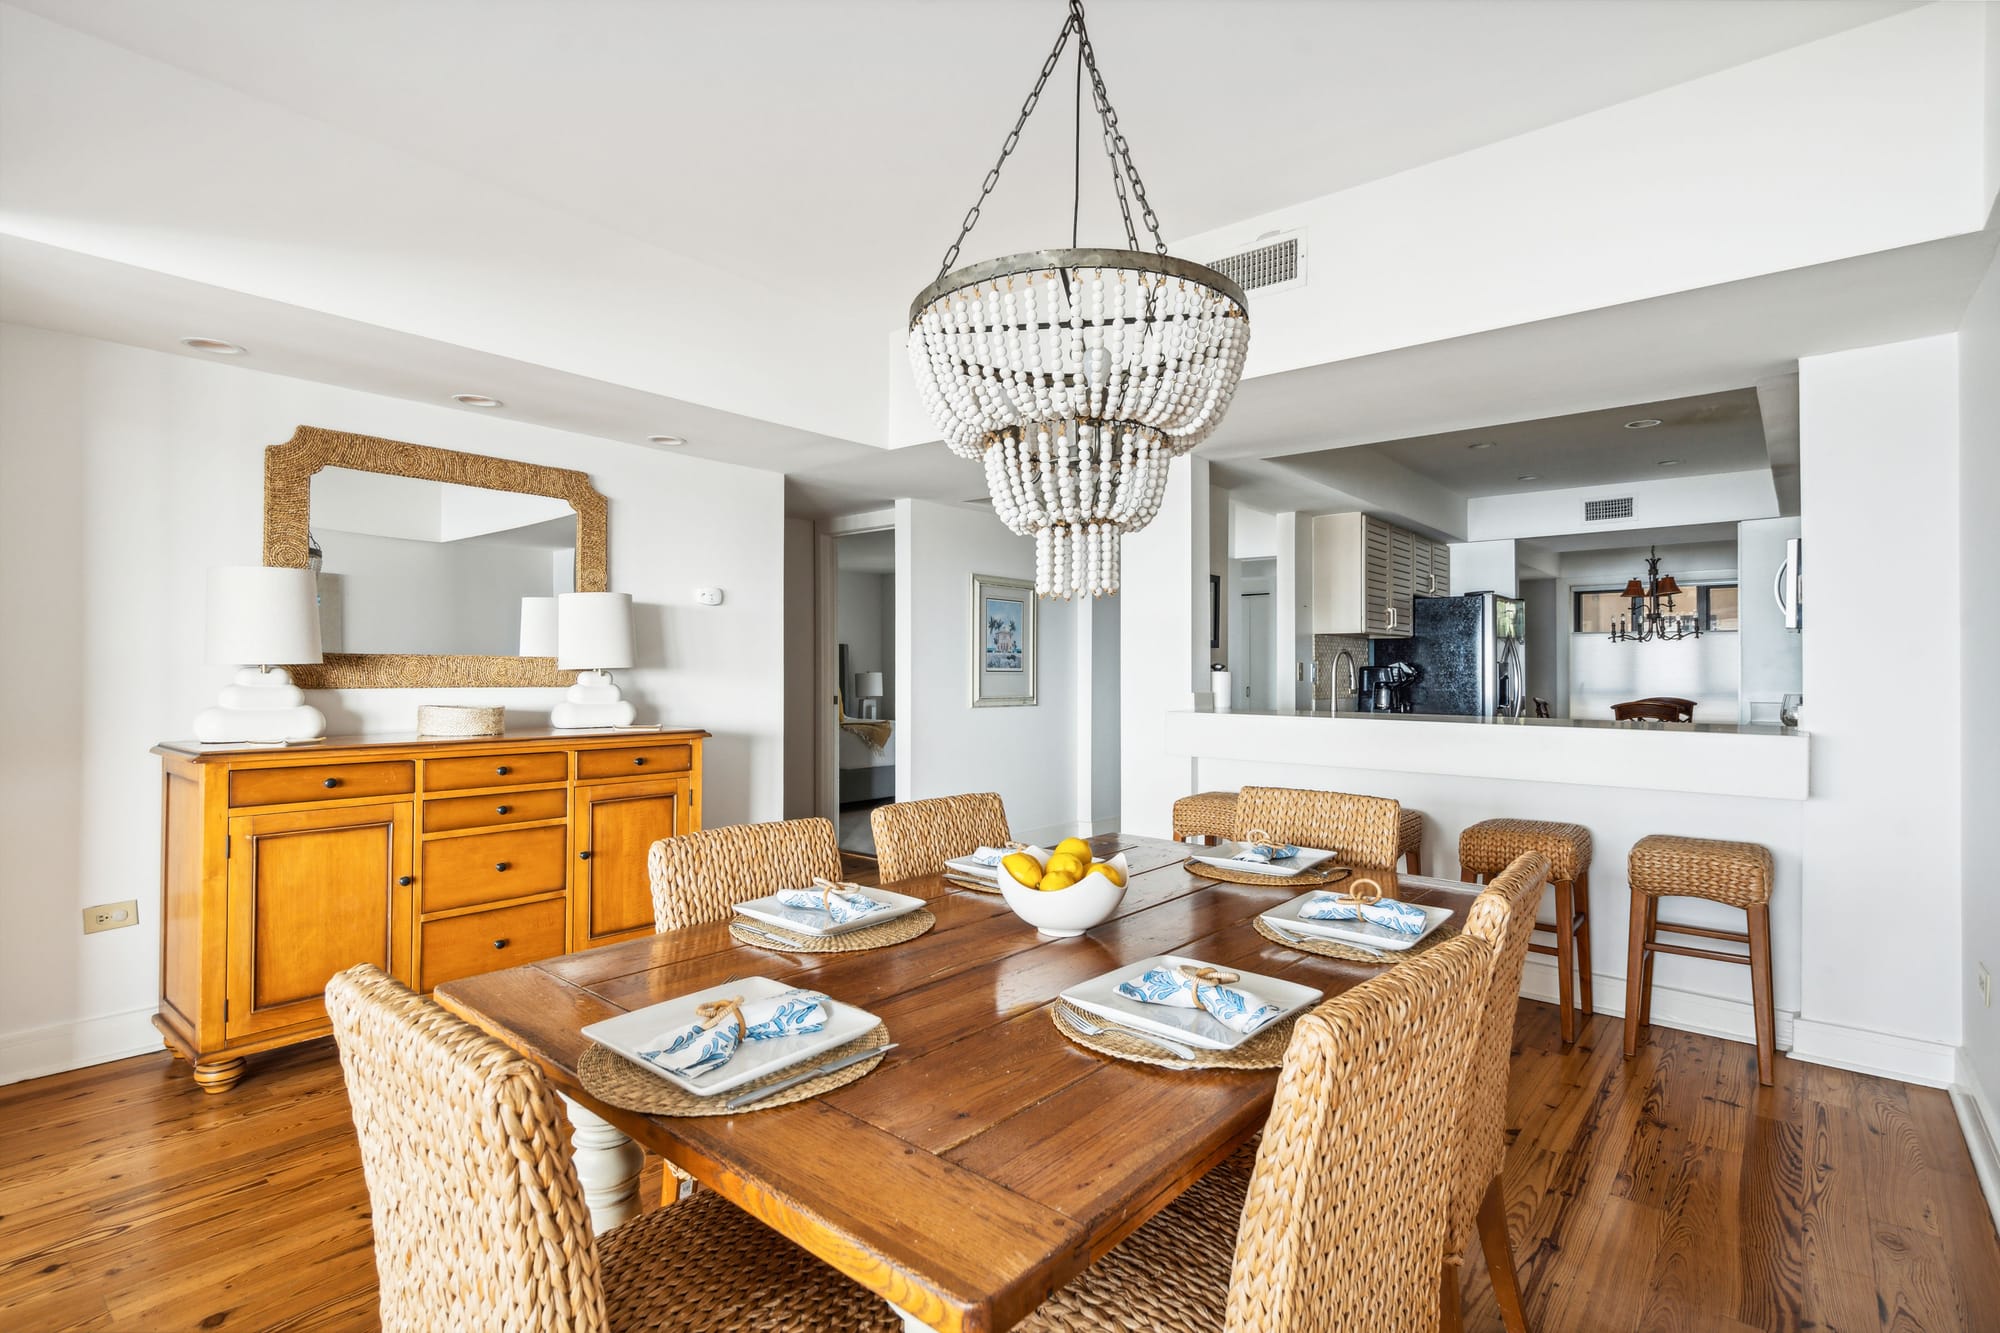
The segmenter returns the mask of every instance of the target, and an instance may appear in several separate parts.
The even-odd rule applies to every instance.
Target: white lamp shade
[[[552,657],[558,654],[558,602],[555,596],[532,597],[521,598],[519,654],[524,657]]]
[[[209,663],[223,665],[284,665],[321,663],[322,653],[316,592],[312,572],[307,569],[237,566],[209,570],[206,603],[206,656]]]
[[[876,671],[857,673],[856,693],[859,698],[879,698],[885,694],[884,673]]]
[[[632,667],[631,594],[600,592],[596,593],[566,593],[558,596],[557,656],[559,670],[606,670]]]

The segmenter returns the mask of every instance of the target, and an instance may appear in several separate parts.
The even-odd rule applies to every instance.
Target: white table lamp
[[[879,701],[885,692],[884,673],[877,671],[864,671],[856,674],[856,693],[864,708],[863,717],[874,718],[879,716]]]
[[[558,651],[558,635],[557,626],[558,604],[555,596],[521,598],[519,655],[525,657],[555,657]]]
[[[212,664],[245,666],[220,694],[217,705],[198,713],[193,726],[197,740],[210,743],[272,742],[317,739],[325,734],[324,714],[305,703],[304,693],[292,684],[281,664],[316,664],[323,660],[313,574],[307,569],[237,566],[209,570],[206,600],[206,660]]]
[[[623,699],[609,672],[633,666],[630,594],[604,592],[560,594],[557,599],[557,666],[563,670],[577,670],[580,674],[563,701],[552,711],[551,726],[566,729],[630,726],[637,715],[633,705]]]

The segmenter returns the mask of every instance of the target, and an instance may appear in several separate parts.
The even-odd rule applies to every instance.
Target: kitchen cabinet
[[[1398,638],[1410,636],[1415,596],[1449,595],[1449,547],[1363,513],[1317,516],[1312,521],[1313,596],[1312,601],[1312,631],[1316,634],[1359,634],[1377,638]]]

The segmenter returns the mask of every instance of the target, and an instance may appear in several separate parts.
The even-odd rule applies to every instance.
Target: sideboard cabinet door
[[[653,841],[691,831],[699,826],[689,775],[663,779],[583,784],[575,788],[579,859],[574,883],[571,947],[575,951],[652,932],[655,925],[647,861]]]
[[[227,999],[224,1037],[234,1040],[325,1019],[323,990],[333,974],[356,964],[371,962],[402,981],[410,982],[412,911],[412,806],[407,801],[377,805],[242,816],[229,819]]]

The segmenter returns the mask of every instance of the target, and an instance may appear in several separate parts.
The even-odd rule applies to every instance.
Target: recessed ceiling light
[[[1623,428],[1630,430],[1639,430],[1657,427],[1663,424],[1660,419],[1646,418],[1625,422]]]
[[[1494,447],[1493,442],[1489,441],[1470,443],[1467,447],[1470,450],[1484,450]]]
[[[451,396],[453,401],[466,406],[485,409],[497,409],[504,405],[500,400],[486,395],[471,393],[460,393]]]
[[[219,355],[240,355],[245,354],[246,349],[239,345],[217,339],[202,337],[191,336],[178,339],[181,344],[192,349]]]
[[[683,437],[666,434],[655,434],[647,437],[647,442],[651,444],[666,447],[685,445],[688,441]]]
[[[1682,465],[1683,460],[1679,459],[1663,459],[1658,461],[1657,466],[1664,467],[1676,467]]]
[[[1541,479],[1539,474],[1523,474],[1517,477],[1517,481],[1532,481]]]

